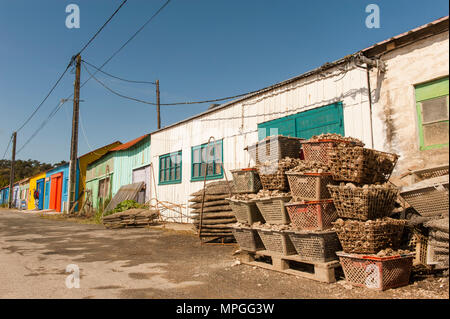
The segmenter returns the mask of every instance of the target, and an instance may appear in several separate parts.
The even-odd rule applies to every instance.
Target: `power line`
[[[100,72],[104,74],[113,78],[118,79],[122,81],[133,83],[146,84],[151,84],[156,85],[156,82],[146,81],[129,80],[119,77],[115,76],[104,71],[100,69],[94,65],[84,60],[82,60],[82,62],[94,68]]]
[[[118,96],[123,98],[132,100],[138,102],[151,105],[156,105],[158,104],[142,100],[124,95],[117,92],[107,86],[102,82],[99,80],[90,72],[89,71],[85,64],[83,64],[83,66],[88,74],[90,75],[90,78],[92,78],[96,81],[106,89],[112,93]]]
[[[64,72],[39,106],[33,113],[27,121],[20,127],[18,131],[24,127],[28,123],[31,118],[37,111],[47,99],[72,64],[76,56],[82,52],[92,41],[97,35],[112,18],[123,5],[126,2],[124,1],[115,12],[100,29],[88,42],[79,52],[78,54],[73,56],[69,64]],[[135,37],[140,33],[145,26],[149,23],[166,7],[170,0],[168,0],[165,4],[142,25],[127,41],[107,59],[99,69],[101,69],[116,55]],[[48,117],[19,150],[18,153],[32,140],[47,123],[58,111],[63,104],[73,96],[73,93],[66,98],[62,104],[58,104],[51,112]],[[81,84],[80,88],[84,86],[91,78],[90,78]]]
[[[261,91],[259,90],[255,91],[228,97],[208,100],[199,101],[168,103],[162,103],[159,105],[166,106],[184,105],[193,104],[199,104],[208,103],[226,100],[245,96]],[[105,84],[94,76],[95,75],[90,72],[84,63],[83,66],[87,72],[90,76],[90,78],[92,78],[96,81],[106,89],[112,93],[120,97],[142,103],[150,105],[158,105],[155,103],[151,102],[124,95],[112,89]]]
[[[45,97],[34,111],[22,125],[15,131],[17,132],[21,130],[31,119],[42,106],[54,90],[68,70],[71,64],[69,62],[69,64],[53,86]]]
[[[111,16],[109,18],[94,35],[83,47],[78,53],[73,56],[75,56],[80,55],[89,45],[97,36],[103,29],[112,19],[118,12],[122,7],[128,0],[124,0]]]
[[[56,114],[62,106],[63,105],[69,100],[66,99],[62,99],[55,107],[48,116],[41,124],[38,128],[22,146],[17,152],[16,154],[17,154],[23,150],[39,132],[39,131],[43,129],[43,128]]]
[[[17,132],[21,130],[31,119],[37,112],[42,106],[60,82],[65,74],[73,63],[75,57],[85,50],[87,47],[96,37],[111,20],[121,8],[128,0],[124,0],[122,3],[110,17],[95,34],[83,47],[79,52],[71,58],[71,60],[64,71],[60,76],[56,82],[42,101],[38,106],[22,125],[15,131]]]
[[[11,137],[8,144],[4,154],[2,158],[2,160],[6,158],[5,157],[9,148],[9,147],[11,144],[13,138],[11,135]]]
[[[170,0],[167,0],[147,21],[121,46],[118,50],[117,50],[100,66],[96,72],[94,72],[94,75],[106,65],[116,55],[144,29],[146,25],[150,23],[165,7],[169,4]],[[80,88],[84,86],[92,77],[91,75],[85,82],[81,84]]]

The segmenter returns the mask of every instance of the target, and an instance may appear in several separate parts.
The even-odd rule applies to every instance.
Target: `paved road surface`
[[[100,225],[87,225],[64,221],[43,219],[35,215],[0,209],[0,298],[310,298],[448,298],[448,280],[443,282],[425,280],[407,287],[381,292],[360,288],[349,288],[343,281],[333,284],[320,283],[306,279],[243,265],[232,266],[235,260],[232,254],[238,247],[232,246],[201,245],[196,236],[167,231],[141,228],[137,229],[108,230]],[[66,266],[76,264],[80,270],[80,288],[66,288],[66,279],[71,273],[66,273]]]

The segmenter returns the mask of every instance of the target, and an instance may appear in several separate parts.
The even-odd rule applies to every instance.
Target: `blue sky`
[[[219,98],[253,91],[303,73],[314,68],[441,17],[448,15],[448,1],[440,0],[427,1],[409,0],[383,1],[341,0],[337,1],[263,0],[172,0],[168,6],[127,46],[103,68],[106,72],[128,79],[152,81],[159,79],[161,84],[161,103]],[[13,131],[19,128],[42,100],[67,64],[71,56],[77,52],[117,8],[123,0],[26,0],[0,0],[0,156],[2,156]],[[81,91],[81,123],[79,135],[79,155],[117,140],[124,142],[155,130],[157,125],[155,107],[123,99],[108,92],[92,79]],[[122,9],[84,52],[82,58],[98,67],[133,34],[166,0],[129,0]],[[52,163],[69,159],[70,147],[72,103],[67,103],[57,114],[17,156],[20,160],[30,158]],[[17,145],[19,149],[62,98],[66,97],[73,92],[74,73],[68,72],[57,88],[29,124],[19,131]],[[98,78],[119,92],[145,100],[155,101],[155,89],[153,85],[121,82],[98,74]],[[162,127],[206,110],[209,104],[188,106],[168,106],[161,109]],[[366,5],[376,3],[380,8],[381,25],[379,29],[365,28]],[[80,29],[66,29],[66,6],[73,3],[80,7]],[[82,68],[82,80],[88,77]]]

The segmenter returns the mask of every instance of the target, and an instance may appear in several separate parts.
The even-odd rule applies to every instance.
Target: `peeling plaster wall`
[[[417,116],[414,85],[449,75],[449,35],[448,31],[390,51],[380,57],[386,64],[387,71],[383,74],[378,74],[376,68],[371,71],[370,76],[373,106],[374,149],[400,154],[400,158],[395,171],[393,175],[398,175],[402,173],[408,168],[414,169],[425,168],[448,163],[449,148],[445,148],[421,151],[419,146],[418,120]]]

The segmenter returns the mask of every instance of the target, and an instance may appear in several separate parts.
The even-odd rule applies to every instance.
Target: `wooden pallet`
[[[240,257],[241,263],[288,274],[298,276],[317,281],[328,283],[336,283],[335,268],[340,267],[340,264],[338,260],[327,262],[316,262],[304,260],[298,255],[283,255],[271,251],[263,250],[254,252],[250,251],[242,251]],[[293,261],[302,264],[308,265],[314,269],[313,273],[292,268],[288,261]],[[256,258],[261,256],[266,257],[270,257],[273,263],[268,263],[256,260]]]

